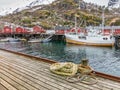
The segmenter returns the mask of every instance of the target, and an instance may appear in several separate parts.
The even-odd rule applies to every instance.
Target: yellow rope
[[[95,76],[92,72],[92,68],[89,66],[85,66],[80,64],[78,65],[70,62],[67,62],[63,63],[55,63],[50,66],[51,73],[52,71],[53,73],[65,76],[67,76],[66,79],[67,81],[71,83],[75,83],[80,82],[88,85],[92,85],[97,83],[97,80]],[[93,80],[92,81],[92,82],[89,81]]]

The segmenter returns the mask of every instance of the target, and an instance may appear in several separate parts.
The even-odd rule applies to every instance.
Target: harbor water
[[[0,48],[2,48],[15,51],[24,53],[35,56],[39,57],[46,58],[54,60],[61,62],[69,62],[80,63],[82,59],[88,59],[89,61],[90,66],[96,71],[97,71],[109,74],[120,77],[120,49],[116,49],[112,47],[100,47],[84,46],[69,44],[67,44],[63,42],[57,42],[41,43],[37,43],[19,42],[15,43],[7,42],[1,42],[0,44]]]

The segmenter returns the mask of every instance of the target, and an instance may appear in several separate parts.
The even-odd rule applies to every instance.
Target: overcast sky
[[[85,0],[83,1],[90,2],[100,5],[104,5],[107,6],[107,5],[109,1],[110,0]]]
[[[0,9],[3,8],[13,8],[20,7],[21,5],[21,7],[29,3],[30,2],[35,1],[33,0],[0,0]]]

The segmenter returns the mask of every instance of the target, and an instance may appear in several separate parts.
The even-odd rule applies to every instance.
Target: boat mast
[[[104,14],[104,10],[103,8],[102,15],[102,30],[104,30],[105,18]]]
[[[77,17],[75,13],[75,32],[77,35]]]
[[[103,7],[102,16],[102,32],[104,30],[105,18],[104,13],[104,9]]]

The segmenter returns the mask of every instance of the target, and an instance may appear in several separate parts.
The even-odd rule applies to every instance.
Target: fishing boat
[[[39,42],[43,43],[50,42],[52,40],[52,36],[54,35],[50,35],[50,36],[43,38],[44,37],[38,38],[34,38],[29,40],[28,42],[35,43]]]
[[[69,43],[82,45],[86,45],[99,46],[113,46],[114,44],[114,37],[111,35],[107,35],[99,34],[95,31],[93,30],[91,31],[90,31],[86,34],[88,35],[83,35],[75,33],[69,33],[65,34],[66,38],[66,42]]]
[[[75,16],[75,32],[74,32],[70,33],[72,32],[66,33],[65,32],[66,42],[69,43],[83,45],[99,46],[113,46],[115,41],[113,36],[112,33],[112,32],[106,35],[106,33],[105,35],[103,31],[104,29],[104,12],[103,15],[102,21],[101,30],[97,30],[94,28],[93,28],[89,30],[88,29],[86,33],[79,34],[77,30],[77,22],[76,24],[77,21]]]
[[[8,38],[1,39],[0,42],[16,42],[21,41],[19,39],[10,37],[6,37]]]
[[[32,39],[28,40],[28,42],[34,43],[41,42],[41,39]]]
[[[52,34],[46,38],[42,39],[41,42],[42,43],[46,43],[52,41],[53,34]]]

